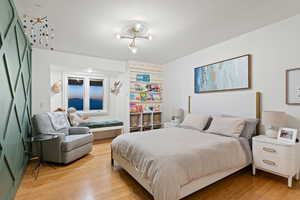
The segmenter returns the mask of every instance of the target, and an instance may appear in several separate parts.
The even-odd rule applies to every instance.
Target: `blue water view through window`
[[[103,80],[90,80],[90,87],[89,94],[90,92],[89,100],[90,110],[102,110],[103,108],[103,97],[104,93],[103,88]]]
[[[76,79],[68,79],[68,108],[73,107],[77,109],[78,111],[82,111],[84,108],[84,80]]]
[[[85,76],[78,76],[73,77],[68,77],[67,80],[67,95],[66,93],[68,108],[73,107],[77,110],[80,111],[93,111],[100,110],[98,111],[104,110],[104,79]]]

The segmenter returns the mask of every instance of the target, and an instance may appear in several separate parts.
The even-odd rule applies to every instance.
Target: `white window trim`
[[[103,80],[104,95],[103,98],[103,109],[101,110],[88,110],[85,108],[89,108],[89,101],[84,101],[84,110],[82,111],[77,111],[81,114],[95,115],[100,114],[107,114],[108,112],[109,88],[108,79],[106,76],[102,75],[90,75],[84,74],[68,73],[64,73],[63,76],[63,81],[64,79],[63,86],[63,103],[66,108],[68,108],[68,98],[67,94],[68,78],[75,78],[84,79],[84,97],[88,96],[89,98],[89,86],[90,82],[88,80],[92,79],[96,79]]]

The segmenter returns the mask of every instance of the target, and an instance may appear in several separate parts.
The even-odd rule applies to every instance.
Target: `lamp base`
[[[266,136],[272,138],[277,138],[278,134],[278,131],[277,131],[273,129],[267,129],[266,132]]]

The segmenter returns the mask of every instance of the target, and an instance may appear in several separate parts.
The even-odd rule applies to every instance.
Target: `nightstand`
[[[253,176],[256,172],[256,169],[260,169],[274,174],[288,178],[288,187],[292,187],[292,180],[294,176],[299,180],[300,152],[299,143],[293,144],[288,144],[280,142],[275,138],[270,138],[264,135],[260,135],[252,138],[253,144],[252,142],[253,152]]]
[[[177,127],[179,126],[179,123],[173,122],[165,122],[164,124],[164,128]]]

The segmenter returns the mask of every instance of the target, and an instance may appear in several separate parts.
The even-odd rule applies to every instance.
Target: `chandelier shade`
[[[138,49],[136,44],[136,40],[139,39],[141,39],[152,40],[152,36],[149,32],[149,30],[147,26],[141,23],[137,22],[135,23],[124,27],[120,33],[116,34],[116,38],[119,39],[128,39],[129,41],[129,42],[128,46],[132,53],[135,54],[136,54]]]

